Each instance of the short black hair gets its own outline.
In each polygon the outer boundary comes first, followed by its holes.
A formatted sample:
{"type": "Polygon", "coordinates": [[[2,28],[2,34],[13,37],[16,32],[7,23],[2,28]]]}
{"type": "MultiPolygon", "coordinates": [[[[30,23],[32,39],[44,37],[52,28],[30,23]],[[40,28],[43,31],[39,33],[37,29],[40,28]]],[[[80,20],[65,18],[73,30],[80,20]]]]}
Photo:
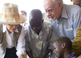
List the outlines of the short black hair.
{"type": "Polygon", "coordinates": [[[24,12],[25,15],[27,15],[27,12],[23,10],[20,12],[24,12]]]}
{"type": "Polygon", "coordinates": [[[42,12],[38,9],[35,9],[31,10],[29,17],[29,21],[31,21],[33,19],[38,20],[42,20],[42,12]]]}
{"type": "Polygon", "coordinates": [[[60,36],[62,37],[58,37],[58,38],[54,40],[54,42],[58,42],[60,44],[65,43],[68,49],[71,51],[72,46],[72,42],[71,41],[68,37],[64,36],[60,36]]]}

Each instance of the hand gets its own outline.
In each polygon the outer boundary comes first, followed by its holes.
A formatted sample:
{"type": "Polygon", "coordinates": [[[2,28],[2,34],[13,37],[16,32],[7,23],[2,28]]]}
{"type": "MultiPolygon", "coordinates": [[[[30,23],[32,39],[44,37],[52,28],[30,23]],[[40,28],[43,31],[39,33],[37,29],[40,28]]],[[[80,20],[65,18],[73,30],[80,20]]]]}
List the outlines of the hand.
{"type": "Polygon", "coordinates": [[[20,54],[22,55],[18,56],[18,58],[24,58],[24,55],[20,54]]]}
{"type": "Polygon", "coordinates": [[[81,55],[77,57],[77,58],[81,58],[81,55]]]}
{"type": "Polygon", "coordinates": [[[40,58],[45,58],[43,56],[40,58]]]}

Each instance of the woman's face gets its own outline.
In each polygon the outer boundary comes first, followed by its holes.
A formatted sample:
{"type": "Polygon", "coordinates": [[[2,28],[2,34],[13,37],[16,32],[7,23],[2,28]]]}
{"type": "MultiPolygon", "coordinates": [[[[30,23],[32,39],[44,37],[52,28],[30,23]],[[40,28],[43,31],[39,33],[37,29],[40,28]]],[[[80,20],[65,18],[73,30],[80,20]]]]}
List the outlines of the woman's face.
{"type": "Polygon", "coordinates": [[[15,31],[18,26],[19,25],[16,25],[6,24],[6,27],[9,32],[10,33],[15,31]]]}

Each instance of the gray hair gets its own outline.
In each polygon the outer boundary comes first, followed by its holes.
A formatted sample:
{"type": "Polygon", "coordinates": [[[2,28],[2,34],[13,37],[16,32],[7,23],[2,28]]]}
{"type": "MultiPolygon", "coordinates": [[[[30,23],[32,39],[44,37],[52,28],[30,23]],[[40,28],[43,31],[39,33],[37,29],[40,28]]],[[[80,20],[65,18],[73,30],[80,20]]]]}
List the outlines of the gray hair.
{"type": "Polygon", "coordinates": [[[58,1],[63,2],[63,0],[62,0],[52,0],[53,3],[60,2],[58,1]]]}

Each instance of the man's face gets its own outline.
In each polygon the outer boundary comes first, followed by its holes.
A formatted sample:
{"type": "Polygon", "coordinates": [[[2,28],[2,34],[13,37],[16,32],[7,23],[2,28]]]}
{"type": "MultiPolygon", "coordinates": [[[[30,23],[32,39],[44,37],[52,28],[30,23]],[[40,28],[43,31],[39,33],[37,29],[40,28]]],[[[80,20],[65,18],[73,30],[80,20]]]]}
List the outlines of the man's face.
{"type": "Polygon", "coordinates": [[[58,19],[60,15],[60,9],[58,4],[60,3],[58,3],[54,4],[51,0],[47,0],[44,4],[44,8],[47,14],[47,16],[53,20],[58,19]]]}
{"type": "Polygon", "coordinates": [[[16,25],[6,24],[6,27],[9,32],[10,33],[15,31],[18,26],[19,25],[16,25]]]}
{"type": "Polygon", "coordinates": [[[23,13],[25,12],[21,12],[21,14],[27,17],[28,16],[23,13]]]}
{"type": "Polygon", "coordinates": [[[60,42],[55,42],[53,45],[53,51],[54,49],[53,53],[57,56],[55,57],[62,58],[63,58],[63,49],[61,44],[58,43],[60,42]]]}

